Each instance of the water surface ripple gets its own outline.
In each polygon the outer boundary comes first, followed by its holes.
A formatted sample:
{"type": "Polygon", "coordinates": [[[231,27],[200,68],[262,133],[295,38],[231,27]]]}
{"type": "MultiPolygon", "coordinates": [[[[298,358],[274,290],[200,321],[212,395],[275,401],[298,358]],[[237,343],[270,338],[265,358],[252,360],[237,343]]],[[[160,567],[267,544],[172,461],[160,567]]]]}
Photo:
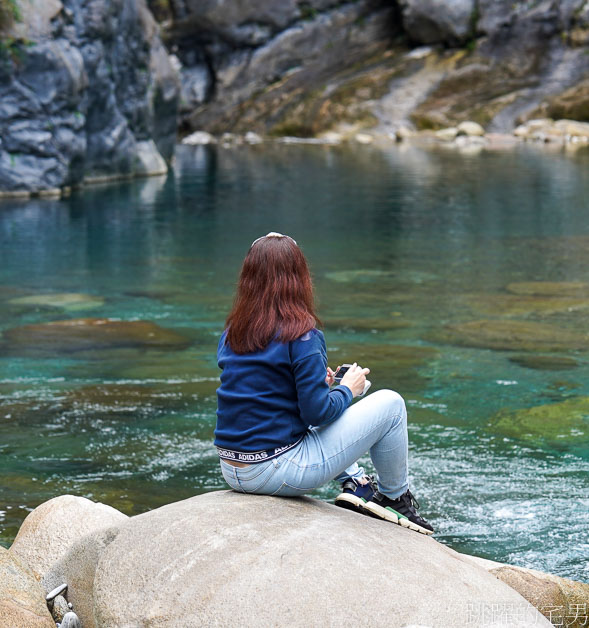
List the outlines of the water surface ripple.
{"type": "MultiPolygon", "coordinates": [[[[0,485],[0,542],[8,547],[27,513],[42,501],[69,492],[107,503],[131,515],[203,492],[224,488],[212,442],[217,380],[215,349],[231,301],[238,268],[251,240],[273,229],[290,234],[301,244],[311,263],[332,366],[355,359],[372,369],[373,388],[394,387],[406,398],[410,417],[411,484],[440,541],[466,552],[589,582],[589,203],[589,151],[568,155],[527,148],[473,155],[395,147],[268,146],[178,148],[175,170],[166,177],[92,187],[63,200],[6,201],[0,205],[0,485]],[[50,322],[111,318],[112,336],[83,337],[72,327],[47,326],[50,322]],[[167,332],[139,323],[149,321],[167,332]],[[135,322],[129,328],[112,321],[135,322]]],[[[333,500],[338,488],[328,485],[315,496],[333,500]]]]}

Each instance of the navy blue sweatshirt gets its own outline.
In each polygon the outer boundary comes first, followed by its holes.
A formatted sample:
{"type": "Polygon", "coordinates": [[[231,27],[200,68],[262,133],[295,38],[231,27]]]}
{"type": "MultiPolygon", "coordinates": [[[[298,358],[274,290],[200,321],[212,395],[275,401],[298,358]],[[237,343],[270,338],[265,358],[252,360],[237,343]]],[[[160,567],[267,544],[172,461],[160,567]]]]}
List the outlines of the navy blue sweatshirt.
{"type": "Polygon", "coordinates": [[[222,369],[221,385],[217,390],[218,402],[215,444],[219,448],[240,452],[258,452],[286,447],[300,440],[311,426],[325,425],[337,419],[351,403],[353,396],[349,388],[341,385],[331,390],[326,382],[327,357],[324,337],[321,331],[314,329],[299,338],[288,343],[272,342],[263,350],[245,354],[234,354],[226,340],[226,331],[221,337],[217,351],[218,365],[222,369]]]}

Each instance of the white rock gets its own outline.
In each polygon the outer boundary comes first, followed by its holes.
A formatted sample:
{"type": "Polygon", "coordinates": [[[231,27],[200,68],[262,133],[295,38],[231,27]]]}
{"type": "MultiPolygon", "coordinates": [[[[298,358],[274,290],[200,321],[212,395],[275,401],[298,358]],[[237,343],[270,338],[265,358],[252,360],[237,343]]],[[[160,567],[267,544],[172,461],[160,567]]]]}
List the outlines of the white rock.
{"type": "Polygon", "coordinates": [[[412,50],[404,56],[407,59],[420,59],[424,58],[428,56],[434,52],[434,48],[430,46],[421,46],[412,50]]]}
{"type": "Polygon", "coordinates": [[[396,129],[395,134],[395,139],[398,141],[402,141],[411,137],[415,135],[414,131],[408,127],[404,126],[401,126],[396,129]]]}
{"type": "Polygon", "coordinates": [[[259,144],[263,142],[263,138],[259,135],[257,133],[253,132],[250,131],[245,134],[244,139],[246,143],[254,145],[255,144],[259,144]]]}
{"type": "Polygon", "coordinates": [[[554,123],[554,127],[566,135],[572,137],[589,137],[589,123],[563,119],[554,123]]]}
{"type": "Polygon", "coordinates": [[[484,128],[479,124],[475,122],[471,121],[464,121],[457,126],[459,136],[460,135],[475,136],[484,136],[485,132],[484,128]]]}
{"type": "Polygon", "coordinates": [[[513,132],[513,135],[517,137],[523,138],[527,138],[530,132],[529,128],[524,124],[517,126],[516,128],[513,132]]]}
{"type": "Polygon", "coordinates": [[[166,174],[168,170],[167,164],[159,152],[153,140],[139,141],[136,145],[135,166],[135,173],[139,176],[148,176],[166,174]]]}
{"type": "Polygon", "coordinates": [[[528,120],[525,124],[528,130],[532,131],[538,129],[549,127],[553,126],[553,120],[549,118],[545,118],[543,119],[536,119],[528,120]]]}
{"type": "Polygon", "coordinates": [[[374,139],[372,135],[364,133],[356,133],[355,138],[356,142],[367,145],[373,143],[374,139]]]}
{"type": "Polygon", "coordinates": [[[329,131],[322,134],[320,138],[326,143],[335,145],[340,144],[343,140],[343,135],[339,133],[333,131],[329,131]]]}
{"type": "Polygon", "coordinates": [[[181,143],[187,145],[203,145],[212,144],[216,143],[216,139],[210,133],[203,131],[197,131],[182,139],[181,143]]]}
{"type": "MultiPolygon", "coordinates": [[[[484,569],[464,560],[432,538],[386,522],[374,520],[310,498],[277,498],[224,491],[205,494],[131,518],[101,555],[94,582],[94,610],[97,626],[306,626],[465,626],[470,608],[483,613],[494,608],[509,608],[510,628],[550,626],[549,622],[518,594],[484,569]],[[369,607],[351,601],[350,590],[354,600],[371,600],[369,607]]],[[[491,626],[480,621],[476,626],[491,626]]]]}
{"type": "Polygon", "coordinates": [[[434,133],[435,137],[443,141],[453,141],[457,137],[458,133],[458,129],[455,127],[451,127],[438,130],[434,133]]]}

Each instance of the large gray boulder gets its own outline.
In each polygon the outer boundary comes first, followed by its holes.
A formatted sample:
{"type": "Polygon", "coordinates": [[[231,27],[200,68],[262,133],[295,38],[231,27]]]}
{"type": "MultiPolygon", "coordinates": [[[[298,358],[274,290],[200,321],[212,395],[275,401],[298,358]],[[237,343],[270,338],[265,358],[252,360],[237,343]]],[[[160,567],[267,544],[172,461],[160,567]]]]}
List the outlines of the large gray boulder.
{"type": "Polygon", "coordinates": [[[94,614],[97,626],[180,626],[187,628],[206,625],[267,626],[397,626],[416,625],[445,628],[468,625],[487,626],[506,625],[504,613],[509,613],[509,627],[550,626],[549,622],[517,593],[485,571],[432,539],[394,525],[364,517],[309,498],[291,499],[246,495],[227,491],[205,494],[131,518],[101,554],[94,581],[94,614]]]}
{"type": "Polygon", "coordinates": [[[404,28],[411,39],[418,44],[426,44],[445,43],[451,45],[456,45],[464,42],[473,37],[476,20],[476,0],[400,0],[403,16],[404,28]]]}
{"type": "Polygon", "coordinates": [[[178,76],[159,37],[159,29],[143,0],[61,0],[21,0],[21,17],[6,34],[11,38],[9,51],[3,49],[0,70],[0,194],[35,193],[80,183],[86,178],[108,178],[161,173],[163,159],[171,159],[175,143],[177,104],[179,89],[178,76]],[[159,157],[148,162],[144,159],[145,147],[151,140],[155,143],[159,157]]]}
{"type": "Polygon", "coordinates": [[[96,566],[103,551],[115,537],[120,527],[128,520],[127,516],[111,507],[78,496],[64,495],[52,499],[38,506],[24,521],[9,551],[10,555],[28,565],[46,593],[64,583],[68,584],[67,598],[73,605],[85,628],[94,628],[93,605],[93,589],[96,566]]]}
{"type": "Polygon", "coordinates": [[[22,561],[0,546],[0,619],[3,627],[12,628],[54,628],[55,626],[47,607],[43,590],[28,567],[22,561]]]}
{"type": "Polygon", "coordinates": [[[65,557],[75,543],[89,535],[105,529],[115,527],[127,521],[128,517],[112,507],[81,497],[70,495],[63,495],[45,502],[33,510],[25,519],[9,551],[29,566],[37,578],[50,590],[61,583],[55,581],[52,571],[57,563],[65,557]]]}

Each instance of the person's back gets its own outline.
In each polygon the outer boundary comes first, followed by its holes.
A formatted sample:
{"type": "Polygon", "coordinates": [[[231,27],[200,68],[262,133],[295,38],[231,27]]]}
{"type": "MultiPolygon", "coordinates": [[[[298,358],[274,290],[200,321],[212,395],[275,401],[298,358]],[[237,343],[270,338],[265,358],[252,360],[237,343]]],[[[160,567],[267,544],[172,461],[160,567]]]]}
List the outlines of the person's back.
{"type": "Polygon", "coordinates": [[[373,515],[427,534],[433,533],[432,527],[416,513],[416,505],[407,483],[407,419],[404,401],[395,391],[379,390],[351,406],[351,402],[365,391],[367,369],[353,364],[343,376],[339,385],[334,387],[334,373],[328,366],[325,342],[314,309],[311,278],[305,258],[293,238],[272,232],[251,245],[242,267],[235,302],[219,344],[217,358],[222,372],[219,390],[215,441],[224,478],[234,490],[287,497],[305,494],[334,479],[342,483],[342,492],[336,499],[336,505],[373,515]],[[377,472],[377,483],[363,473],[356,460],[369,451],[377,472]]]}
{"type": "Polygon", "coordinates": [[[344,386],[330,391],[325,379],[327,361],[324,337],[321,331],[313,329],[287,344],[274,340],[264,349],[244,354],[235,353],[227,341],[227,333],[222,334],[217,352],[218,364],[222,370],[221,385],[218,390],[217,424],[215,431],[215,444],[222,452],[221,457],[242,460],[262,460],[271,456],[270,450],[290,448],[299,442],[310,426],[326,424],[341,414],[351,400],[351,392],[344,386]],[[232,456],[235,451],[245,455],[232,456]]]}

